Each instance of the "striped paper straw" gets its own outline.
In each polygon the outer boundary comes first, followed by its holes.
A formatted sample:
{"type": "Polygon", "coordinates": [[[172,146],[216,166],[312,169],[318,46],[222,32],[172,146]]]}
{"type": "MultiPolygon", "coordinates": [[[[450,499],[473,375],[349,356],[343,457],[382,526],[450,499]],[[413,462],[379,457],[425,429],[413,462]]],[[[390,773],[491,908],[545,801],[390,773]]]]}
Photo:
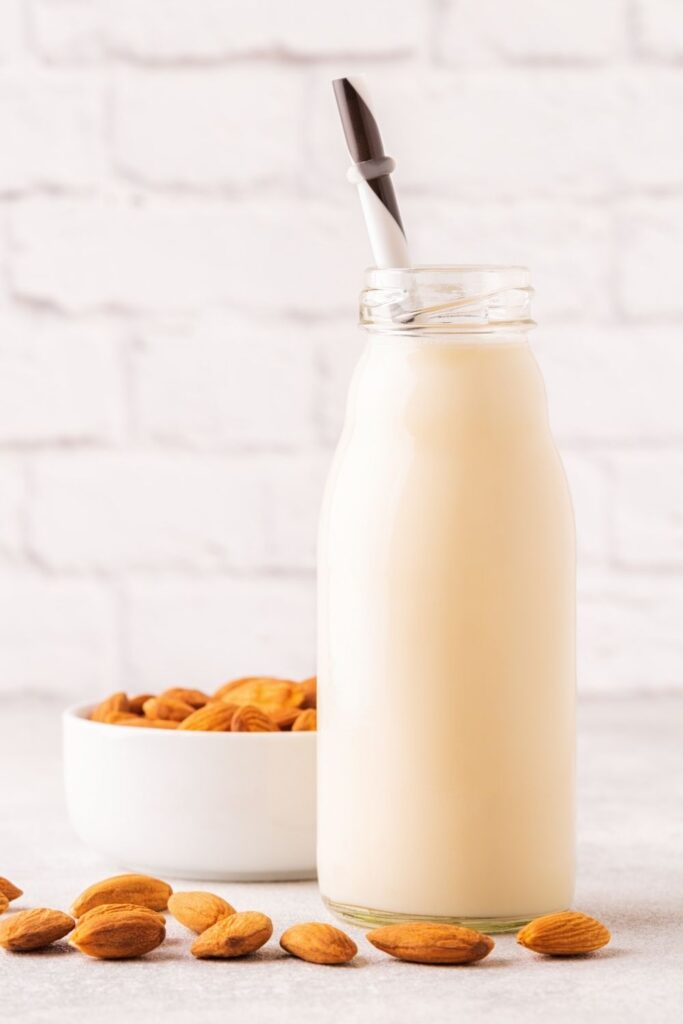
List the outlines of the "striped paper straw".
{"type": "Polygon", "coordinates": [[[410,260],[403,226],[391,177],[396,162],[385,154],[380,131],[369,100],[364,75],[334,80],[333,86],[347,144],[353,163],[347,174],[348,179],[357,186],[375,263],[378,268],[410,266],[410,260]]]}

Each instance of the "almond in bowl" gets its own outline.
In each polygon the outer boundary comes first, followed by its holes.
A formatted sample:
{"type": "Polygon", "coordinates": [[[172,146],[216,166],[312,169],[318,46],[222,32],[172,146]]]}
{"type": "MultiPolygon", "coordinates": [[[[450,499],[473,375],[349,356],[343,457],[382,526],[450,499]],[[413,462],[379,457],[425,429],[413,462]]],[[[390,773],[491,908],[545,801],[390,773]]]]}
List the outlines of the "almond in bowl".
{"type": "Polygon", "coordinates": [[[175,687],[154,695],[117,693],[97,705],[71,707],[63,716],[65,786],[70,817],[76,832],[87,845],[114,862],[151,875],[229,881],[315,878],[316,782],[315,682],[252,677],[225,684],[211,693],[175,687]]]}

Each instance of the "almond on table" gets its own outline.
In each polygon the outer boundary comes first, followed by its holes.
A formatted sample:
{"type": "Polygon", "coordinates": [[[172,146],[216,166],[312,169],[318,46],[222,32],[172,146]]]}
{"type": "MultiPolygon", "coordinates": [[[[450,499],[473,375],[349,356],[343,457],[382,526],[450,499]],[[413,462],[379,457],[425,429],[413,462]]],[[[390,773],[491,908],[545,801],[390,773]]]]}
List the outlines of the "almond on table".
{"type": "Polygon", "coordinates": [[[542,916],[533,920],[519,931],[516,941],[521,945],[535,952],[552,956],[567,956],[591,953],[605,946],[611,940],[611,934],[605,926],[594,918],[579,912],[567,911],[542,916]]]}
{"type": "Polygon", "coordinates": [[[62,938],[74,929],[75,923],[72,917],[60,911],[47,908],[36,908],[11,915],[0,922],[0,946],[12,952],[27,952],[43,948],[62,938]]]}
{"type": "Polygon", "coordinates": [[[172,916],[182,924],[199,934],[205,931],[218,921],[235,913],[235,909],[225,900],[221,897],[212,893],[203,891],[191,891],[189,892],[176,892],[169,898],[168,909],[172,916]]]}
{"type": "Polygon", "coordinates": [[[9,904],[9,899],[3,894],[5,893],[0,892],[0,914],[4,913],[4,911],[8,908],[9,904]]]}
{"type": "Polygon", "coordinates": [[[94,913],[86,914],[78,923],[70,939],[70,944],[86,955],[101,959],[128,959],[144,955],[159,946],[165,939],[165,924],[159,920],[159,915],[141,907],[109,906],[104,910],[94,913]]]}
{"type": "Polygon", "coordinates": [[[224,959],[243,956],[255,951],[265,944],[272,935],[273,927],[271,919],[264,914],[252,911],[247,911],[234,914],[223,918],[205,931],[196,939],[191,948],[192,954],[198,958],[215,958],[224,959]]]}
{"type": "Polygon", "coordinates": [[[117,904],[128,903],[158,911],[165,910],[173,890],[166,882],[149,876],[137,874],[123,874],[96,882],[81,893],[72,906],[72,912],[78,919],[88,911],[101,904],[117,904]]]}
{"type": "Polygon", "coordinates": [[[0,876],[0,894],[4,895],[9,903],[23,895],[23,891],[15,885],[8,879],[0,876]]]}
{"type": "Polygon", "coordinates": [[[292,926],[281,935],[280,944],[283,949],[292,955],[306,961],[322,965],[337,965],[349,962],[357,953],[356,943],[344,932],[330,924],[317,922],[309,922],[292,926]]]}
{"type": "Polygon", "coordinates": [[[381,927],[368,932],[366,937],[375,947],[399,959],[411,962],[430,964],[466,964],[485,958],[494,947],[495,943],[489,936],[471,929],[455,925],[424,922],[409,922],[381,927]]]}
{"type": "Polygon", "coordinates": [[[96,917],[108,916],[113,911],[139,911],[150,915],[160,924],[165,926],[166,921],[164,915],[160,912],[141,906],[131,903],[108,903],[104,904],[100,904],[87,911],[79,917],[78,922],[79,927],[87,920],[91,920],[96,917]]]}

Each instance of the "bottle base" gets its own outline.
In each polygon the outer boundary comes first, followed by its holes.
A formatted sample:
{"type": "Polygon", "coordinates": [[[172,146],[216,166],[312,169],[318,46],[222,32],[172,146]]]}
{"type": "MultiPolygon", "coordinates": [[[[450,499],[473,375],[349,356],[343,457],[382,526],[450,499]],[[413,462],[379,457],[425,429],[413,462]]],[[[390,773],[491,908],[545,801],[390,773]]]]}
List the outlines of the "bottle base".
{"type": "Polygon", "coordinates": [[[498,934],[517,931],[533,919],[534,915],[507,917],[486,917],[480,918],[468,917],[410,914],[405,914],[389,911],[385,911],[337,902],[322,895],[323,902],[332,913],[343,921],[358,927],[371,928],[386,925],[417,921],[459,925],[489,934],[498,934]]]}

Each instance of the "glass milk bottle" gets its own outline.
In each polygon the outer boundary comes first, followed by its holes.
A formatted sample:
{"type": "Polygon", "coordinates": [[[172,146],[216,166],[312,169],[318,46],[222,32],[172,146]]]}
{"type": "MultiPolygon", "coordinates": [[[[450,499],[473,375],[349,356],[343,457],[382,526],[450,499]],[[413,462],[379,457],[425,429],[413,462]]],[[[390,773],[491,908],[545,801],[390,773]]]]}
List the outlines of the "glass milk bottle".
{"type": "Polygon", "coordinates": [[[549,429],[544,382],[528,344],[530,287],[528,270],[518,267],[455,266],[367,271],[360,316],[368,341],[351,385],[345,423],[326,488],[319,539],[319,876],[321,892],[329,907],[348,921],[370,924],[417,918],[465,923],[491,932],[512,929],[535,916],[571,906],[574,881],[575,540],[572,507],[565,475],[549,429]]]}

